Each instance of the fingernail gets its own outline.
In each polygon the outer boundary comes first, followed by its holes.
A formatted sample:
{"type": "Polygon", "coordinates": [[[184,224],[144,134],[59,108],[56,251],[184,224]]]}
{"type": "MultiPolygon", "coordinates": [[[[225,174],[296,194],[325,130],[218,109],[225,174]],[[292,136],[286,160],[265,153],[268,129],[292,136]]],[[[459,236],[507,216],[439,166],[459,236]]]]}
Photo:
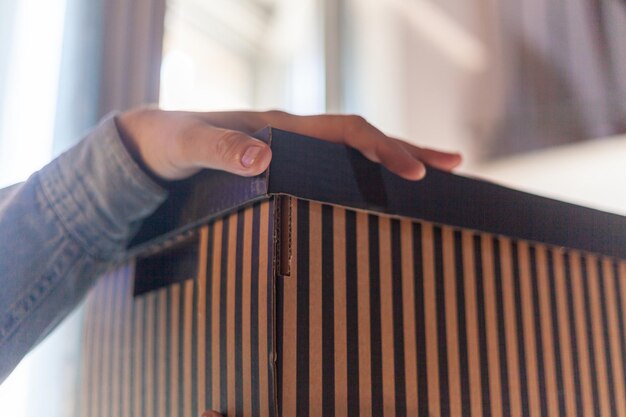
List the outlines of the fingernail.
{"type": "Polygon", "coordinates": [[[415,180],[419,180],[423,179],[426,175],[427,171],[425,166],[422,162],[418,162],[417,168],[413,174],[414,175],[412,179],[415,180]]]}
{"type": "Polygon", "coordinates": [[[244,167],[247,168],[251,167],[263,149],[262,147],[256,146],[250,146],[244,153],[241,158],[241,162],[244,167]]]}
{"type": "Polygon", "coordinates": [[[418,174],[417,179],[420,180],[424,178],[426,176],[427,172],[426,168],[423,165],[418,172],[418,174]]]}

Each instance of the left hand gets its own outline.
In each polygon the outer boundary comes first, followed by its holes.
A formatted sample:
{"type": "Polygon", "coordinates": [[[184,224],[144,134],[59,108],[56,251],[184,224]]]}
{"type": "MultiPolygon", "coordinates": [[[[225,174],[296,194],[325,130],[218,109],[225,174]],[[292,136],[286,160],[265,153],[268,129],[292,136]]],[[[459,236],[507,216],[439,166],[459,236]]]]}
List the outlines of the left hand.
{"type": "Polygon", "coordinates": [[[243,176],[256,176],[268,168],[271,158],[271,150],[268,145],[249,135],[267,125],[332,142],[348,145],[358,150],[368,159],[382,164],[391,171],[407,179],[416,180],[423,178],[426,172],[425,164],[444,170],[451,170],[461,162],[460,154],[443,152],[414,146],[394,138],[387,136],[360,116],[338,115],[298,116],[279,111],[255,112],[245,111],[195,113],[142,108],[118,115],[117,121],[124,140],[131,153],[158,177],[168,180],[175,180],[189,177],[203,168],[219,169],[243,176]]]}

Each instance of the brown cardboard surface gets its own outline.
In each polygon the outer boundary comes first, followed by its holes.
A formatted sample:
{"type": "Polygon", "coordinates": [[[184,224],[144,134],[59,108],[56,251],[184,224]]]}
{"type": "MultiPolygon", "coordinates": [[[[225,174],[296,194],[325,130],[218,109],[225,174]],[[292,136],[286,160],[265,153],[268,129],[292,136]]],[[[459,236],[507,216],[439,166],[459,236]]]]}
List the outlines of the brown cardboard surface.
{"type": "Polygon", "coordinates": [[[212,408],[230,416],[386,416],[626,416],[626,218],[523,193],[432,169],[424,182],[412,183],[398,178],[349,149],[269,128],[259,134],[272,145],[274,158],[269,171],[256,178],[235,178],[224,173],[206,172],[180,186],[167,204],[148,220],[136,241],[131,263],[104,277],[88,298],[81,372],[81,417],[135,416],[192,417],[212,408]]]}
{"type": "Polygon", "coordinates": [[[298,199],[293,206],[294,265],[290,277],[278,277],[278,312],[283,314],[279,332],[277,365],[280,415],[438,416],[487,415],[575,415],[580,408],[592,416],[620,415],[624,401],[624,335],[615,318],[624,316],[624,303],[613,288],[626,286],[625,261],[441,225],[365,213],[298,199]]]}
{"type": "Polygon", "coordinates": [[[192,417],[211,407],[231,416],[417,416],[576,415],[580,409],[587,416],[623,415],[625,384],[626,264],[624,260],[469,230],[284,196],[280,223],[274,198],[245,208],[201,227],[198,232],[197,274],[133,297],[133,267],[125,267],[103,279],[89,297],[84,338],[81,416],[146,415],[192,417]],[[276,273],[278,259],[289,259],[289,276],[276,273]],[[286,258],[277,250],[290,252],[286,258]]]}
{"type": "Polygon", "coordinates": [[[275,416],[273,347],[274,341],[273,217],[274,201],[264,201],[203,226],[199,231],[196,276],[174,277],[168,285],[133,296],[134,267],[129,265],[103,278],[90,295],[87,304],[82,362],[81,416],[196,416],[209,407],[230,415],[275,416]]]}

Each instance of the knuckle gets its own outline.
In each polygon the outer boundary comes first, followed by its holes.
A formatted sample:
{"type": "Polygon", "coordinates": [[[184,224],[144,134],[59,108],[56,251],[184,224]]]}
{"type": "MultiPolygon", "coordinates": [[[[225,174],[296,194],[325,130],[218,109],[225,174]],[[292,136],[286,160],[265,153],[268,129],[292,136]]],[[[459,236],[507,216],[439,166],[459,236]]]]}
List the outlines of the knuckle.
{"type": "Polygon", "coordinates": [[[353,114],[347,116],[350,121],[350,123],[355,125],[360,126],[367,124],[367,121],[363,116],[355,114],[353,114]]]}
{"type": "Polygon", "coordinates": [[[243,146],[246,141],[243,135],[237,132],[227,131],[218,136],[215,146],[215,151],[218,158],[223,161],[228,163],[239,159],[243,146]]]}
{"type": "Polygon", "coordinates": [[[273,109],[265,111],[265,114],[270,117],[274,118],[286,116],[288,115],[288,113],[284,111],[275,109],[273,109]]]}
{"type": "Polygon", "coordinates": [[[344,121],[345,119],[344,129],[346,138],[360,134],[368,123],[365,118],[359,115],[346,115],[344,121]]]}
{"type": "MultiPolygon", "coordinates": [[[[373,151],[379,158],[382,161],[388,162],[389,158],[388,158],[391,152],[390,146],[382,141],[376,141],[373,146],[373,151]]],[[[394,158],[391,158],[391,162],[392,161],[394,161],[394,158]]]]}

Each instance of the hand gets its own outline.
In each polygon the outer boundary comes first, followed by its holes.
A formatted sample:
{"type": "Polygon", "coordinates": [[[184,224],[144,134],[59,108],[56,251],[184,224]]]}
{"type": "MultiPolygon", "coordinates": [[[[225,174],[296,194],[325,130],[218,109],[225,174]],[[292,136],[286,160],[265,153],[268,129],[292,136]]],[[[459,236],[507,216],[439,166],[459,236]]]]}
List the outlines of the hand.
{"type": "Polygon", "coordinates": [[[222,415],[217,412],[213,411],[206,411],[202,413],[200,417],[222,417],[222,415]]]}
{"type": "Polygon", "coordinates": [[[155,176],[168,180],[175,180],[189,177],[203,168],[219,169],[243,176],[253,176],[262,173],[269,165],[271,158],[270,146],[248,135],[267,125],[305,135],[313,136],[331,142],[348,145],[358,150],[370,160],[381,163],[391,171],[407,179],[416,180],[423,178],[426,172],[425,164],[448,171],[460,164],[461,155],[417,147],[387,136],[359,116],[322,115],[314,116],[298,116],[279,111],[257,112],[244,111],[199,113],[187,112],[174,112],[144,108],[124,113],[118,116],[117,122],[127,147],[155,176]]]}

